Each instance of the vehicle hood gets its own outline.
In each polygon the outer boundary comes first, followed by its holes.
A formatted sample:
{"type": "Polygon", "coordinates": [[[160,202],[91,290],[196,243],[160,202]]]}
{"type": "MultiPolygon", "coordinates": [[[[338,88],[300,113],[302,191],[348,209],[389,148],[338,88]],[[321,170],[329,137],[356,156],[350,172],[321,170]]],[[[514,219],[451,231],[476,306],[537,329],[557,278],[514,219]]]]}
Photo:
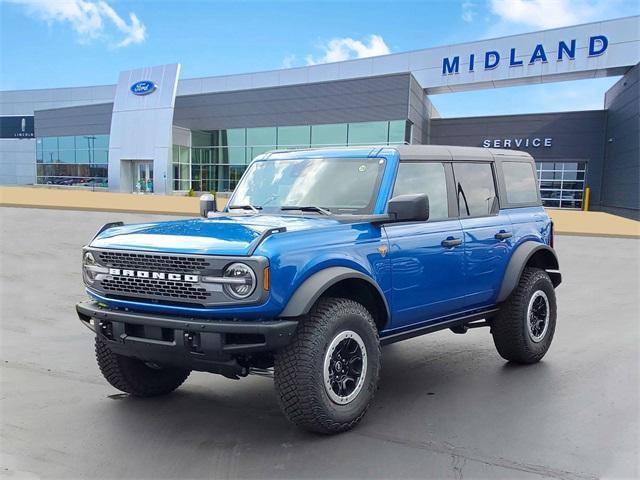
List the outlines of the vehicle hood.
{"type": "Polygon", "coordinates": [[[99,248],[215,255],[243,256],[249,254],[255,242],[269,229],[285,227],[289,231],[296,231],[331,227],[337,225],[338,221],[329,217],[313,216],[237,215],[221,214],[209,219],[201,218],[163,222],[129,225],[110,228],[100,233],[89,246],[99,248]]]}

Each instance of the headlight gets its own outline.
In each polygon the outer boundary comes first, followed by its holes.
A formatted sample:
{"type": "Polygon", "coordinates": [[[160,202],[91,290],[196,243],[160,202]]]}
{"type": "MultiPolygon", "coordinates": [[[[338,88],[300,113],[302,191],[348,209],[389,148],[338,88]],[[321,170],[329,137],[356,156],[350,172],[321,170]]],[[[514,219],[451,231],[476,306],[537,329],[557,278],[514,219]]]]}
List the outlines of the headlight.
{"type": "Polygon", "coordinates": [[[83,255],[82,268],[83,278],[86,285],[93,285],[100,275],[108,274],[108,268],[99,265],[94,256],[92,252],[85,252],[83,255]]]}
{"type": "Polygon", "coordinates": [[[91,252],[85,252],[83,256],[82,268],[83,272],[83,277],[87,285],[93,284],[95,280],[95,272],[90,268],[96,265],[96,261],[95,258],[91,252]]]}
{"type": "Polygon", "coordinates": [[[233,263],[226,268],[222,276],[227,280],[224,285],[224,289],[227,294],[237,299],[244,299],[250,296],[255,291],[256,285],[256,277],[254,271],[248,266],[242,263],[233,263]]]}
{"type": "Polygon", "coordinates": [[[83,264],[86,265],[95,265],[96,263],[95,258],[91,252],[86,252],[84,255],[83,260],[83,264]]]}

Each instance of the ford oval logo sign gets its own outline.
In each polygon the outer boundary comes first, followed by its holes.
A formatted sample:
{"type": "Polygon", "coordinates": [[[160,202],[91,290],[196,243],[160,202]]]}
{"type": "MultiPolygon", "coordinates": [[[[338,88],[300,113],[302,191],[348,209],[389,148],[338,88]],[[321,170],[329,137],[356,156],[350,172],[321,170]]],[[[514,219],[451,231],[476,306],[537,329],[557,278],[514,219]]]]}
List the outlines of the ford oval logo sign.
{"type": "Polygon", "coordinates": [[[157,87],[153,81],[148,80],[145,80],[134,83],[130,88],[131,92],[136,95],[146,95],[151,93],[155,91],[157,87]]]}

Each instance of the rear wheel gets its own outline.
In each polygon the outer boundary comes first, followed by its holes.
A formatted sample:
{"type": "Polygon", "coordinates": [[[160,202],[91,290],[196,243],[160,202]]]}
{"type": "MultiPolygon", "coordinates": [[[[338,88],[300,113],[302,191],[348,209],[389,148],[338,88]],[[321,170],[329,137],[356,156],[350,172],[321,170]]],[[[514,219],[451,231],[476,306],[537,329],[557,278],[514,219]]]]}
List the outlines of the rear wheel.
{"type": "Polygon", "coordinates": [[[543,270],[535,268],[525,268],[518,285],[491,322],[491,330],[495,345],[500,355],[507,360],[517,363],[528,364],[538,362],[547,352],[551,344],[555,330],[557,311],[555,292],[553,285],[547,273],[543,270]]]}
{"type": "Polygon", "coordinates": [[[105,379],[114,387],[124,392],[141,397],[150,397],[168,394],[178,388],[190,374],[190,370],[175,368],[163,368],[150,365],[140,360],[123,356],[113,353],[107,344],[98,338],[95,339],[95,352],[98,365],[105,379]]]}
{"type": "Polygon", "coordinates": [[[370,313],[360,304],[351,300],[339,298],[325,298],[320,300],[314,309],[300,324],[292,342],[275,356],[275,384],[281,407],[286,417],[295,424],[307,430],[326,434],[342,432],[351,429],[362,419],[377,388],[381,364],[381,355],[377,329],[370,313]]]}

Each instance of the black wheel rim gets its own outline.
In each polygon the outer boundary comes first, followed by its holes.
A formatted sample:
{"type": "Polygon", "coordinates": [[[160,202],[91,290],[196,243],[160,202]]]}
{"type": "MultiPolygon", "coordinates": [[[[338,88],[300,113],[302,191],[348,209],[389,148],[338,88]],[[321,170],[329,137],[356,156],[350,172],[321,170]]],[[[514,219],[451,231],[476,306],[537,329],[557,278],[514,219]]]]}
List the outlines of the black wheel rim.
{"type": "Polygon", "coordinates": [[[354,400],[361,390],[366,372],[366,349],[360,336],[353,331],[345,331],[337,335],[331,343],[326,353],[324,367],[325,388],[331,400],[339,404],[345,404],[354,400]]]}
{"type": "Polygon", "coordinates": [[[535,291],[530,299],[527,311],[527,328],[530,339],[536,343],[540,342],[545,336],[548,330],[549,322],[549,315],[550,311],[549,306],[549,301],[547,295],[541,290],[535,291]]]}

